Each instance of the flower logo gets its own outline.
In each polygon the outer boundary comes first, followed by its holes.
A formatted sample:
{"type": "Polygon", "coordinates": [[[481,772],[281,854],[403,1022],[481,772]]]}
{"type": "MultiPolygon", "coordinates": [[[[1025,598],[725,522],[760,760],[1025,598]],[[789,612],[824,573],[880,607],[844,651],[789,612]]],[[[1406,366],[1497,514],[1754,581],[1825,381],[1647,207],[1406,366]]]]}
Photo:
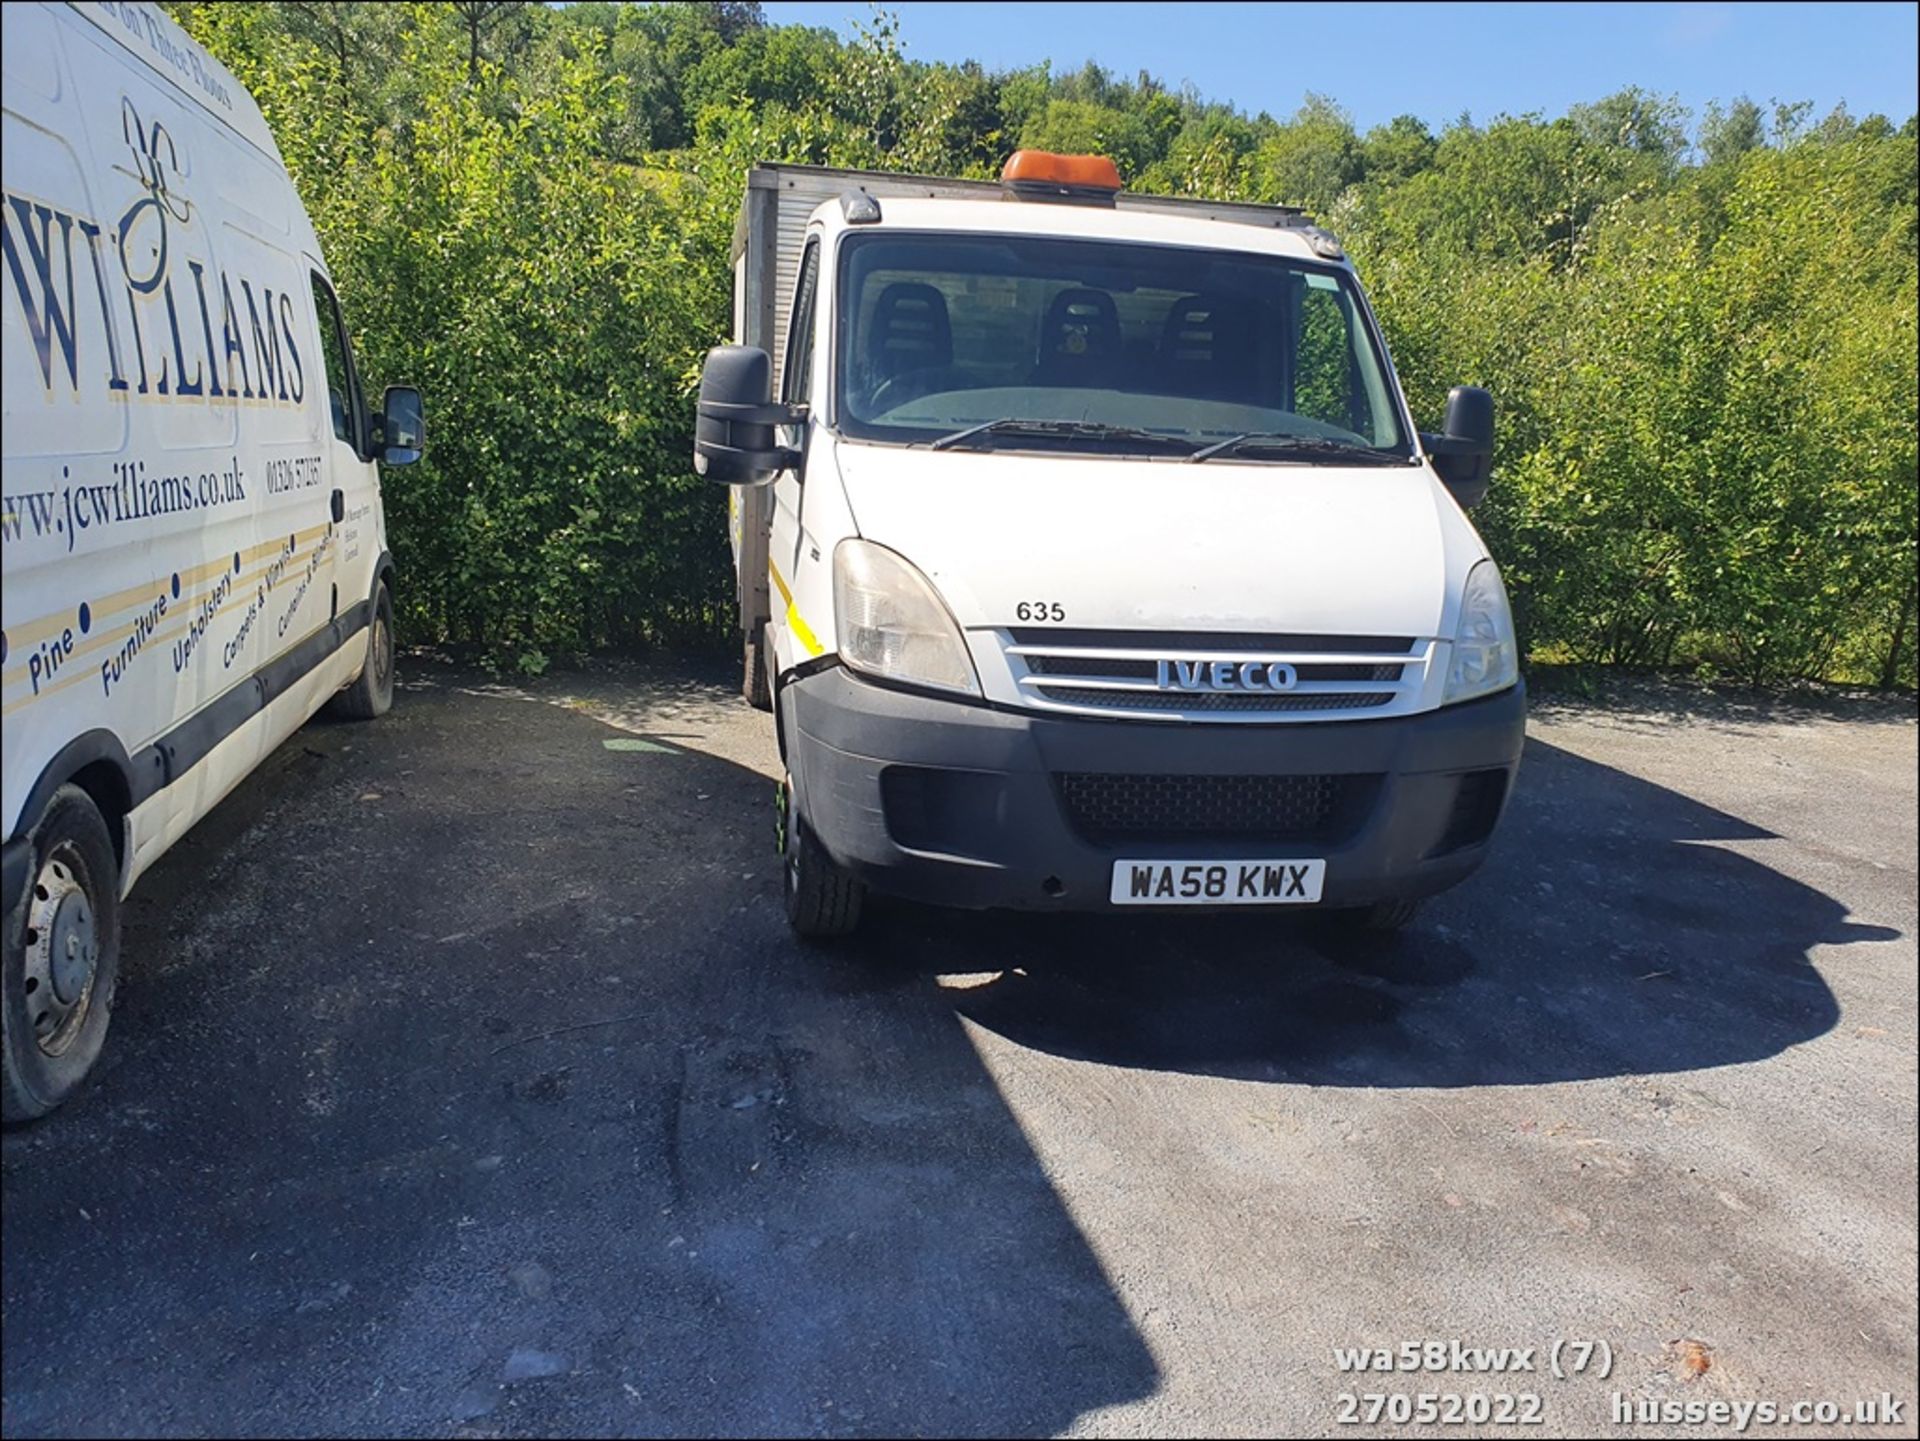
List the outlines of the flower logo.
{"type": "Polygon", "coordinates": [[[134,155],[135,178],[145,194],[130,207],[118,222],[117,239],[120,261],[130,287],[144,295],[154,292],[166,278],[168,264],[169,218],[185,225],[191,218],[191,204],[171,189],[179,174],[179,155],[171,135],[158,120],[146,127],[130,98],[122,97],[123,137],[134,155]]]}

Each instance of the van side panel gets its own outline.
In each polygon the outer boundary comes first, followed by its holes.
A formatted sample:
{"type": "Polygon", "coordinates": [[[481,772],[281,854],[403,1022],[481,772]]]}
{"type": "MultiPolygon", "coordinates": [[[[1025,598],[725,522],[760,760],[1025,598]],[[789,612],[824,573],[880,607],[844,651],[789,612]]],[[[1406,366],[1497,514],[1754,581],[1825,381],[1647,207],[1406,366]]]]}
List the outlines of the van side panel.
{"type": "Polygon", "coordinates": [[[165,791],[136,806],[127,820],[128,856],[122,886],[123,896],[153,863],[198,820],[201,813],[215,805],[244,780],[267,751],[299,728],[325,700],[356,677],[362,660],[360,648],[352,644],[335,649],[321,665],[214,748],[193,771],[204,811],[196,812],[174,803],[165,791]]]}
{"type": "MultiPolygon", "coordinates": [[[[4,834],[20,830],[26,798],[50,760],[73,735],[105,726],[136,761],[125,882],[224,794],[360,667],[365,635],[343,633],[338,620],[366,600],[383,543],[374,466],[334,435],[311,280],[318,243],[250,99],[208,90],[191,41],[152,6],[114,5],[87,19],[64,6],[5,6],[4,265],[0,275],[0,346],[4,346],[4,610],[0,624],[0,733],[4,733],[4,834]]],[[[221,70],[213,85],[238,90],[221,70]]]]}

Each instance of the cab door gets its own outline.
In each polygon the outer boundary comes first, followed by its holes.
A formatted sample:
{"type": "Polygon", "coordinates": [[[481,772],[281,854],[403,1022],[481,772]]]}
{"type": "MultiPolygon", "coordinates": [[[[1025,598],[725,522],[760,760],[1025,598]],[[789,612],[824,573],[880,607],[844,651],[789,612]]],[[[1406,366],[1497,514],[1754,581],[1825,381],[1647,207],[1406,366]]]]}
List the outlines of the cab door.
{"type": "MultiPolygon", "coordinates": [[[[795,594],[802,584],[802,571],[818,564],[817,548],[806,533],[804,473],[814,421],[811,415],[800,425],[782,428],[781,443],[796,449],[803,456],[802,466],[780,472],[772,482],[773,500],[769,557],[773,589],[770,626],[778,665],[781,672],[822,653],[832,637],[820,638],[807,624],[803,607],[795,605],[795,594]]],[[[821,241],[817,232],[808,238],[799,267],[781,373],[780,399],[787,404],[812,404],[816,317],[821,241]]]]}
{"type": "Polygon", "coordinates": [[[308,274],[324,375],[318,401],[325,411],[320,430],[330,542],[322,593],[330,597],[329,609],[318,618],[328,619],[368,597],[374,556],[368,554],[367,534],[379,512],[377,468],[363,457],[370,451],[371,419],[362,392],[338,299],[317,261],[308,256],[308,274]]]}

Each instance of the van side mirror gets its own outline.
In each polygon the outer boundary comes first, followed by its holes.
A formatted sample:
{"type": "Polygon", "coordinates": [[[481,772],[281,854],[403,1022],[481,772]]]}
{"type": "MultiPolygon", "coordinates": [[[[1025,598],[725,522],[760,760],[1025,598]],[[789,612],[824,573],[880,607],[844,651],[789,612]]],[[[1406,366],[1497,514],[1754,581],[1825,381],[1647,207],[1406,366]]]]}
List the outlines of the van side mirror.
{"type": "Polygon", "coordinates": [[[1440,478],[1463,508],[1472,508],[1483,500],[1489,487],[1494,447],[1493,401],[1489,392],[1480,387],[1456,386],[1449,392],[1444,435],[1422,434],[1421,440],[1440,478]]]}
{"type": "Polygon", "coordinates": [[[800,452],[779,444],[775,426],[799,423],[805,416],[805,408],[776,404],[772,399],[772,365],[768,352],[758,347],[731,345],[711,349],[703,367],[696,417],[694,471],[714,483],[756,486],[767,483],[779,472],[799,465],[800,452]]]}
{"type": "Polygon", "coordinates": [[[376,457],[389,466],[411,465],[422,457],[425,445],[423,403],[419,390],[412,386],[388,386],[384,393],[376,440],[376,457]]]}

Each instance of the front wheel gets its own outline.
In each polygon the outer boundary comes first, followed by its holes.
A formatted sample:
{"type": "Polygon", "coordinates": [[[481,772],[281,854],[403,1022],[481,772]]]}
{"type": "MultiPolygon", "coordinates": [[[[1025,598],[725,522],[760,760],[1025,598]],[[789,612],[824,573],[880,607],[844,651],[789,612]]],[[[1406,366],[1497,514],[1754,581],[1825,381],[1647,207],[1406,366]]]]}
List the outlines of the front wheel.
{"type": "Polygon", "coordinates": [[[391,708],[394,693],[395,653],[392,605],[388,585],[382,580],[376,591],[367,629],[367,652],[360,676],[331,701],[332,712],[342,718],[363,720],[381,717],[391,708]]]}
{"type": "Polygon", "coordinates": [[[119,871],[107,825],[87,793],[75,785],[60,786],[31,835],[31,874],[26,891],[6,918],[4,953],[0,958],[0,1119],[13,1123],[37,1118],[57,1107],[80,1086],[101,1052],[107,1030],[119,959],[119,871]]]}
{"type": "Polygon", "coordinates": [[[780,785],[776,799],[777,840],[783,857],[785,907],[790,928],[805,940],[826,940],[847,936],[858,928],[866,890],[860,881],[831,858],[813,835],[795,801],[790,776],[780,785]]]}

